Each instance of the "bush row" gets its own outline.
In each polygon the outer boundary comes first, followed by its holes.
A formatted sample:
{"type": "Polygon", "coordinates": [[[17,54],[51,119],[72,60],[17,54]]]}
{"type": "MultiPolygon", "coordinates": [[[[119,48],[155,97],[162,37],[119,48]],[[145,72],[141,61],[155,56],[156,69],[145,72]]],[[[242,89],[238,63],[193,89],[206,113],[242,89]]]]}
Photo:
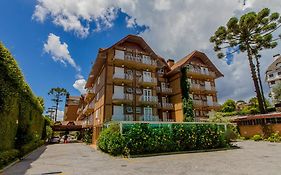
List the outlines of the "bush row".
{"type": "Polygon", "coordinates": [[[22,73],[11,53],[0,42],[0,110],[0,151],[11,150],[9,149],[19,148],[23,145],[36,140],[41,139],[43,133],[44,123],[44,119],[42,115],[43,110],[43,106],[40,104],[40,100],[32,92],[32,91],[25,81],[22,73]]]}
{"type": "Polygon", "coordinates": [[[268,137],[267,138],[258,134],[254,135],[251,139],[251,140],[258,141],[265,140],[263,141],[276,142],[281,142],[281,135],[277,132],[275,133],[270,133],[272,134],[268,137]]]}
{"type": "Polygon", "coordinates": [[[6,151],[0,152],[0,169],[2,168],[11,162],[17,159],[19,155],[19,151],[15,149],[10,149],[12,150],[8,150],[6,151]]]}
{"type": "Polygon", "coordinates": [[[98,147],[103,151],[113,155],[117,155],[121,154],[125,155],[130,154],[141,154],[163,152],[183,151],[205,149],[220,148],[225,147],[229,145],[229,141],[226,137],[224,130],[224,126],[220,125],[212,124],[172,124],[168,126],[155,126],[145,123],[140,124],[134,124],[128,128],[123,130],[123,134],[120,133],[118,124],[112,124],[107,128],[102,131],[98,140],[98,147]]]}
{"type": "Polygon", "coordinates": [[[45,141],[43,140],[37,140],[39,141],[34,141],[24,145],[20,148],[20,156],[23,156],[34,150],[39,147],[43,145],[44,145],[45,141]]]}

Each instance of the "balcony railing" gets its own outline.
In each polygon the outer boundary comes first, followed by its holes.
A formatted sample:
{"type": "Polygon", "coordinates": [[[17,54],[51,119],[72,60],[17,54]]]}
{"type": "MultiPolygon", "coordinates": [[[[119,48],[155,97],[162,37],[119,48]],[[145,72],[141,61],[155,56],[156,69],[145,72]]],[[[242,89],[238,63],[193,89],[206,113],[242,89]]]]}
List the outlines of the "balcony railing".
{"type": "Polygon", "coordinates": [[[135,56],[128,54],[126,54],[124,58],[124,60],[133,61],[140,63],[146,64],[149,65],[157,66],[157,61],[154,60],[149,57],[145,56],[143,56],[139,55],[135,56]]]}
{"type": "Polygon", "coordinates": [[[171,103],[162,103],[162,108],[167,109],[173,109],[174,107],[175,106],[171,103]]]}
{"type": "Polygon", "coordinates": [[[155,115],[144,115],[140,116],[139,120],[142,121],[160,121],[159,118],[159,116],[155,115]]]}
{"type": "Polygon", "coordinates": [[[133,76],[129,74],[124,74],[126,73],[122,74],[115,74],[114,73],[113,78],[124,79],[129,80],[133,80],[133,76]]]}
{"type": "Polygon", "coordinates": [[[188,72],[198,74],[205,75],[213,77],[216,77],[216,74],[214,72],[208,71],[204,71],[200,69],[196,69],[191,67],[188,71],[188,72]]]}
{"type": "Polygon", "coordinates": [[[157,78],[153,77],[148,77],[150,78],[147,77],[145,78],[139,78],[139,82],[144,82],[153,83],[157,83],[157,78]]]}
{"type": "Polygon", "coordinates": [[[115,94],[117,95],[113,94],[112,99],[121,100],[133,100],[133,94],[124,93],[122,94],[115,94]]]}
{"type": "Polygon", "coordinates": [[[115,115],[117,116],[113,115],[112,117],[112,120],[117,121],[134,121],[133,115],[131,114],[125,114],[121,115],[115,115]]]}
{"type": "Polygon", "coordinates": [[[202,91],[206,90],[205,87],[206,86],[202,86],[199,84],[191,84],[190,89],[193,90],[197,90],[202,91]]]}
{"type": "Polygon", "coordinates": [[[140,96],[140,101],[143,102],[153,102],[158,103],[158,96],[147,96],[144,95],[140,96]]]}
{"type": "Polygon", "coordinates": [[[160,92],[168,94],[171,94],[173,92],[172,88],[164,87],[157,87],[156,91],[157,89],[157,92],[161,93],[160,92]]]}

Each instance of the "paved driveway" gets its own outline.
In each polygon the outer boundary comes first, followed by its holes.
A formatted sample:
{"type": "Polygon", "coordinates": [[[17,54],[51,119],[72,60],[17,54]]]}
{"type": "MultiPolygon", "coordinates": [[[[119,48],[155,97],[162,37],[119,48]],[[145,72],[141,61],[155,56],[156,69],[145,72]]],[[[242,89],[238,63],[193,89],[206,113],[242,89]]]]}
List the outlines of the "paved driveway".
{"type": "Polygon", "coordinates": [[[163,175],[168,174],[174,175],[178,174],[181,175],[185,174],[194,175],[253,175],[277,175],[281,174],[281,144],[262,142],[245,141],[236,143],[242,148],[239,149],[223,151],[199,153],[195,153],[172,155],[149,157],[125,159],[112,157],[95,150],[88,146],[80,143],[70,144],[63,144],[49,145],[40,149],[19,163],[13,166],[3,173],[6,175],[31,174],[29,175],[50,174],[78,175],[82,174],[109,175],[131,175],[150,174],[148,175],[159,174],[163,175]]]}

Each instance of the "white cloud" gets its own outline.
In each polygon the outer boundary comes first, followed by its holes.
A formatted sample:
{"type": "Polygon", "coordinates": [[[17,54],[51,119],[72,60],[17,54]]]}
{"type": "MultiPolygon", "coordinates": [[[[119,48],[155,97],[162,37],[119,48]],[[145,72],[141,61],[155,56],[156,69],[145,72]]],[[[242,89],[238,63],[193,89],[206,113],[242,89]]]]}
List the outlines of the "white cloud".
{"type": "Polygon", "coordinates": [[[51,55],[53,60],[56,61],[58,61],[66,65],[66,63],[70,64],[73,68],[74,67],[79,73],[81,69],[80,68],[75,62],[71,56],[68,49],[68,45],[64,42],[63,43],[60,41],[60,37],[55,35],[52,33],[50,33],[46,42],[45,44],[44,42],[44,46],[43,50],[47,53],[51,55]]]}
{"type": "Polygon", "coordinates": [[[78,81],[77,79],[73,85],[74,88],[78,90],[81,94],[85,94],[86,92],[85,86],[86,82],[86,80],[84,79],[78,79],[78,81]]]}
{"type": "MultiPolygon", "coordinates": [[[[173,58],[177,60],[194,50],[199,50],[205,52],[226,77],[217,80],[218,94],[221,102],[228,98],[241,99],[245,99],[255,95],[252,82],[247,59],[244,53],[235,56],[233,65],[229,66],[222,60],[218,60],[212,48],[212,44],[208,41],[210,37],[220,25],[225,25],[228,19],[233,16],[239,16],[248,11],[258,11],[267,6],[273,11],[281,12],[280,0],[261,1],[253,0],[247,2],[246,6],[242,6],[242,0],[236,0],[232,1],[226,0],[203,0],[180,0],[176,1],[168,0],[155,1],[132,0],[110,0],[106,1],[100,0],[39,0],[33,15],[33,18],[43,22],[48,16],[58,25],[62,26],[67,31],[73,31],[77,33],[81,36],[88,36],[90,23],[93,22],[97,25],[93,30],[97,28],[101,30],[112,26],[117,14],[118,9],[129,16],[127,19],[127,27],[142,25],[148,26],[150,30],[145,30],[141,35],[157,53],[166,58],[173,58]],[[79,25],[69,24],[73,28],[66,28],[64,23],[73,18],[79,25]]],[[[261,67],[262,76],[263,81],[266,68],[272,60],[272,55],[280,52],[281,48],[279,45],[276,49],[269,51],[262,52],[261,67]]],[[[267,85],[264,83],[266,95],[268,91],[267,85]]]]}
{"type": "Polygon", "coordinates": [[[126,17],[125,19],[127,24],[126,27],[128,28],[132,28],[136,26],[137,24],[136,23],[136,19],[135,19],[131,17],[126,17]]]}

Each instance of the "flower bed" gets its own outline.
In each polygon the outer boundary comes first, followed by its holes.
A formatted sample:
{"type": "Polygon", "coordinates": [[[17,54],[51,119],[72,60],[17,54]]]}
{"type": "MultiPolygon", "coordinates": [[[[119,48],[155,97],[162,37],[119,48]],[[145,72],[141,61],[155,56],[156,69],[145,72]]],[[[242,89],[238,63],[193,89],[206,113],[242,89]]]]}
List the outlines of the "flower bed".
{"type": "Polygon", "coordinates": [[[98,140],[98,147],[103,151],[112,155],[121,155],[119,154],[127,155],[131,154],[134,155],[139,154],[156,153],[167,152],[182,151],[197,150],[208,149],[221,148],[229,146],[229,141],[226,137],[225,132],[225,125],[218,124],[202,123],[122,123],[109,124],[109,126],[102,131],[98,140]]]}

